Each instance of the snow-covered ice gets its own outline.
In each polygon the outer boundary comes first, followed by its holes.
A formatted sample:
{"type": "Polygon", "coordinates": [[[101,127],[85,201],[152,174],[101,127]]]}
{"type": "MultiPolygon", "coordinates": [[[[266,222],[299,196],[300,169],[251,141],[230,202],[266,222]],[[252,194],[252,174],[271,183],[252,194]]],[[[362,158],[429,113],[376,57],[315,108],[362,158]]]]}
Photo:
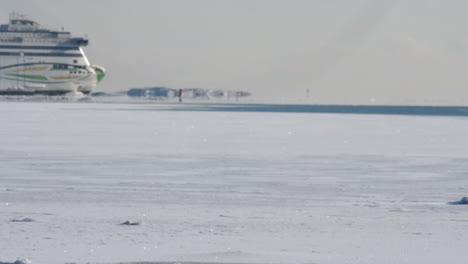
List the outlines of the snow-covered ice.
{"type": "Polygon", "coordinates": [[[468,258],[468,206],[454,206],[449,203],[468,195],[468,118],[461,116],[370,115],[216,111],[184,111],[184,105],[148,103],[36,102],[0,102],[0,262],[11,263],[25,257],[33,263],[114,263],[175,261],[233,263],[465,263],[468,258]],[[142,223],[134,226],[122,226],[125,221],[142,223]]]}

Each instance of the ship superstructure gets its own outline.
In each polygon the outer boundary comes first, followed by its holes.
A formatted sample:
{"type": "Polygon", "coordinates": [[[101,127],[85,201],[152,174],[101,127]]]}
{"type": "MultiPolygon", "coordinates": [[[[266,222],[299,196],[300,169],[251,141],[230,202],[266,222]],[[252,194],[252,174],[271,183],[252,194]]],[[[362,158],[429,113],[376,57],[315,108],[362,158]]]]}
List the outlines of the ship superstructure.
{"type": "Polygon", "coordinates": [[[105,76],[104,68],[90,64],[83,50],[88,44],[88,39],[83,37],[72,37],[70,32],[46,29],[36,22],[13,12],[10,16],[9,24],[0,25],[0,94],[46,94],[51,95],[75,92],[90,93],[105,76]]]}

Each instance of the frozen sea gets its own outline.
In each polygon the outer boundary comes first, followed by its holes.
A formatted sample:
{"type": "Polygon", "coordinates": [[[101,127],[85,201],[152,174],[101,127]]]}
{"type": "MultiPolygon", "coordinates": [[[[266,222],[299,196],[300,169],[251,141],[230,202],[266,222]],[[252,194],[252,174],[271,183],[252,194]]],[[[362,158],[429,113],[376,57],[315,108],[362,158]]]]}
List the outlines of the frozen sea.
{"type": "Polygon", "coordinates": [[[377,108],[251,105],[176,104],[152,102],[32,102],[2,101],[0,108],[0,263],[11,263],[19,259],[27,259],[33,263],[134,263],[138,262],[252,263],[465,263],[468,259],[468,205],[449,204],[468,195],[468,111],[464,108],[377,108]],[[136,222],[140,225],[120,225],[126,221],[136,222]]]}

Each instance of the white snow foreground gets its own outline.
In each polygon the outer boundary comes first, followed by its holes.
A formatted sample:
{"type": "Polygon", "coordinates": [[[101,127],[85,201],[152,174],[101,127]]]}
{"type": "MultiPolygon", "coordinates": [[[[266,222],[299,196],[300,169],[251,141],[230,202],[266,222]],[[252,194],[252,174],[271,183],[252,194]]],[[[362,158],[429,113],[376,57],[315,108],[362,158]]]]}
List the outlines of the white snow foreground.
{"type": "Polygon", "coordinates": [[[18,256],[26,257],[34,263],[127,263],[159,261],[217,263],[465,263],[468,258],[468,211],[465,205],[456,206],[449,203],[467,195],[468,147],[468,120],[464,117],[436,117],[365,115],[163,111],[166,105],[142,104],[34,102],[1,102],[0,107],[0,241],[0,261],[14,261],[18,256]],[[143,225],[120,225],[126,221],[143,225]]]}

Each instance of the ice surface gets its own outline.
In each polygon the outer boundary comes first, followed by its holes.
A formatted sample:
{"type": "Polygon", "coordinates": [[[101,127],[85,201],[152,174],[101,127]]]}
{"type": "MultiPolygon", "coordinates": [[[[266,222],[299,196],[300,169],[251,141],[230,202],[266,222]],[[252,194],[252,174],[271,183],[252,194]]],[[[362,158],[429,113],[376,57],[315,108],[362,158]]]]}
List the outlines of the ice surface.
{"type": "Polygon", "coordinates": [[[1,102],[0,107],[0,256],[0,261],[13,262],[20,257],[26,257],[34,263],[126,263],[139,262],[276,263],[467,263],[468,211],[466,207],[447,204],[467,195],[468,147],[468,118],[461,116],[353,115],[238,111],[192,111],[194,106],[165,104],[69,102],[1,102]],[[145,224],[129,227],[118,225],[130,219],[145,224]],[[10,220],[30,218],[35,222],[17,223],[10,220]]]}

